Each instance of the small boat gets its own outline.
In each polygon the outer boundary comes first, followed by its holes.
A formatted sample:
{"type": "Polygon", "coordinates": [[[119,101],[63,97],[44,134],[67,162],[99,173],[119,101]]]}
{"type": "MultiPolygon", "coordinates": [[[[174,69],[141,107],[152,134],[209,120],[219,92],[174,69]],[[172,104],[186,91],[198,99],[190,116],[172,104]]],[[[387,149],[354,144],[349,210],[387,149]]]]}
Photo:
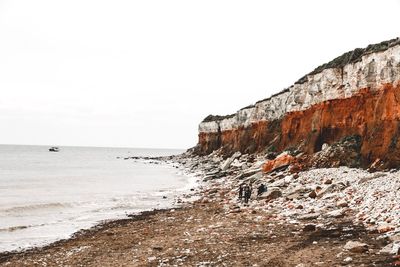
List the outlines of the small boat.
{"type": "Polygon", "coordinates": [[[52,147],[48,149],[50,150],[48,151],[53,152],[59,152],[59,148],[57,147],[52,147]]]}

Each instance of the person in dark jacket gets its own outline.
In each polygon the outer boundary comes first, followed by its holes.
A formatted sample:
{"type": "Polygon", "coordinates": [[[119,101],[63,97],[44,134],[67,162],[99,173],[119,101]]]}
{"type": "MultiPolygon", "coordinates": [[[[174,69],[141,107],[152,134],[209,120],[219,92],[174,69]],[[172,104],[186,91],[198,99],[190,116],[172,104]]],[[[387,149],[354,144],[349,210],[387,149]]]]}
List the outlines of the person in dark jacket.
{"type": "Polygon", "coordinates": [[[251,194],[252,188],[248,185],[247,184],[244,188],[244,201],[246,205],[248,203],[251,196],[251,194]]]}
{"type": "Polygon", "coordinates": [[[238,191],[239,195],[239,200],[241,201],[243,197],[243,184],[240,184],[239,189],[239,193],[238,191]]]}
{"type": "Polygon", "coordinates": [[[266,186],[264,184],[260,184],[258,188],[257,189],[257,196],[259,196],[267,190],[266,186]]]}

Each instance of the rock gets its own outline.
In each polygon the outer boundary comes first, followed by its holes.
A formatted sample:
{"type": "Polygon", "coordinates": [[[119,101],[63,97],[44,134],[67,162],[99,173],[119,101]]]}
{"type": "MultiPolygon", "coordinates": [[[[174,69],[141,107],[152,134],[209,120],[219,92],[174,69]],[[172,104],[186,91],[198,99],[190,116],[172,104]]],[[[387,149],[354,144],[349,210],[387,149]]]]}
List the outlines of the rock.
{"type": "Polygon", "coordinates": [[[322,146],[321,150],[324,151],[328,149],[329,148],[329,144],[325,143],[322,145],[322,146]]]}
{"type": "MultiPolygon", "coordinates": [[[[300,172],[305,168],[305,166],[296,162],[290,165],[289,171],[294,174],[296,175],[300,172]]],[[[296,176],[293,177],[297,178],[296,176]]],[[[298,157],[297,155],[296,157],[298,157]]]]}
{"type": "Polygon", "coordinates": [[[348,207],[348,205],[347,201],[342,199],[343,200],[339,200],[336,204],[336,206],[341,207],[348,207]]]}
{"type": "Polygon", "coordinates": [[[218,189],[216,188],[212,188],[208,190],[207,193],[210,194],[214,194],[218,192],[218,189]]]}
{"type": "Polygon", "coordinates": [[[241,168],[244,163],[245,165],[245,162],[242,162],[237,159],[235,159],[231,164],[232,168],[233,167],[241,168]]]}
{"type": "Polygon", "coordinates": [[[382,159],[377,158],[370,166],[368,169],[368,171],[373,172],[384,169],[384,165],[382,161],[380,160],[382,159]]]}
{"type": "Polygon", "coordinates": [[[308,220],[317,219],[320,215],[320,213],[311,213],[309,214],[301,215],[296,218],[299,220],[308,220]]]}
{"type": "Polygon", "coordinates": [[[317,194],[315,190],[312,191],[307,195],[311,198],[316,198],[317,196],[317,194]]]}
{"type": "Polygon", "coordinates": [[[345,212],[344,209],[339,209],[337,210],[336,210],[329,212],[325,214],[327,218],[328,217],[336,218],[344,216],[345,212]]]}
{"type": "Polygon", "coordinates": [[[254,182],[262,178],[263,176],[262,172],[260,171],[252,175],[247,178],[246,177],[246,181],[250,181],[254,182]]]}
{"type": "Polygon", "coordinates": [[[302,195],[308,191],[309,190],[300,185],[298,185],[292,189],[287,191],[285,195],[286,199],[291,200],[300,198],[305,197],[302,195]]]}
{"type": "Polygon", "coordinates": [[[293,193],[285,196],[287,200],[291,200],[300,198],[302,196],[298,193],[293,193]]]}
{"type": "Polygon", "coordinates": [[[205,175],[203,179],[204,182],[217,179],[221,178],[226,175],[226,172],[222,171],[218,171],[220,170],[213,172],[211,172],[205,175]]]}
{"type": "Polygon", "coordinates": [[[350,257],[346,257],[343,261],[344,262],[347,264],[353,261],[354,260],[350,257]]]}
{"type": "Polygon", "coordinates": [[[222,171],[226,171],[231,165],[235,159],[239,158],[241,155],[241,153],[239,152],[235,152],[230,158],[226,159],[224,163],[220,167],[222,171]]]}
{"type": "Polygon", "coordinates": [[[399,242],[400,244],[400,233],[397,233],[397,234],[390,236],[389,239],[394,242],[399,242]]]}
{"type": "Polygon", "coordinates": [[[295,158],[292,156],[286,153],[281,153],[277,158],[273,160],[269,160],[266,162],[264,164],[262,168],[265,173],[268,173],[282,167],[290,165],[291,163],[295,161],[295,158]]]}
{"type": "Polygon", "coordinates": [[[269,201],[270,200],[278,198],[282,196],[282,192],[278,189],[274,188],[274,189],[269,190],[258,197],[260,199],[265,199],[269,201]]]}
{"type": "Polygon", "coordinates": [[[210,171],[206,173],[205,172],[205,176],[214,176],[220,173],[220,170],[219,169],[215,169],[215,170],[210,171]]]}
{"type": "Polygon", "coordinates": [[[303,231],[315,231],[316,229],[316,225],[314,224],[307,224],[303,229],[303,231]]]}
{"type": "Polygon", "coordinates": [[[385,233],[393,230],[396,228],[392,225],[388,224],[383,224],[377,227],[377,231],[380,233],[385,233]]]}
{"type": "Polygon", "coordinates": [[[333,192],[338,186],[335,184],[331,184],[327,186],[328,187],[323,188],[320,190],[319,191],[317,195],[318,198],[321,198],[324,194],[333,192]]]}
{"type": "Polygon", "coordinates": [[[206,203],[210,203],[210,199],[205,197],[203,197],[200,201],[201,203],[206,204],[206,203]]]}
{"type": "Polygon", "coordinates": [[[344,249],[355,253],[359,253],[366,252],[368,249],[368,245],[364,243],[362,243],[358,241],[348,241],[344,247],[344,249]]]}
{"type": "Polygon", "coordinates": [[[280,179],[270,184],[271,187],[282,187],[286,185],[286,182],[284,178],[280,179]]]}
{"type": "Polygon", "coordinates": [[[261,171],[259,168],[255,168],[257,169],[249,169],[233,178],[235,180],[240,180],[253,175],[261,171]]]}
{"type": "Polygon", "coordinates": [[[389,254],[394,254],[394,255],[398,254],[398,252],[400,248],[400,243],[394,242],[392,243],[391,243],[386,246],[380,250],[380,253],[389,254]]]}
{"type": "Polygon", "coordinates": [[[358,184],[361,184],[371,181],[371,180],[379,178],[384,177],[388,174],[384,173],[375,173],[374,175],[360,178],[358,181],[358,184]]]}
{"type": "Polygon", "coordinates": [[[152,262],[156,260],[157,258],[154,256],[149,257],[147,258],[148,262],[152,262]]]}
{"type": "Polygon", "coordinates": [[[233,161],[233,159],[231,158],[227,158],[229,159],[226,159],[224,163],[220,165],[222,166],[220,167],[222,171],[226,171],[230,166],[233,161]]]}

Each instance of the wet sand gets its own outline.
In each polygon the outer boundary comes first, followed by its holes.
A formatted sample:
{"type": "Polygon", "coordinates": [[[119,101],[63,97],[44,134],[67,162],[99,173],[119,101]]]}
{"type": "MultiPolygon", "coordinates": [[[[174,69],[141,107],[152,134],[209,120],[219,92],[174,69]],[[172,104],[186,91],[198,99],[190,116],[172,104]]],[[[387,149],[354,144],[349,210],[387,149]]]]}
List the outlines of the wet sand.
{"type": "Polygon", "coordinates": [[[378,253],[384,244],[376,238],[379,234],[366,231],[363,227],[352,225],[350,221],[338,219],[327,228],[305,231],[304,226],[278,221],[274,213],[258,211],[245,207],[235,212],[225,212],[221,199],[207,203],[197,202],[178,209],[151,211],[126,219],[109,222],[78,233],[71,239],[60,241],[45,247],[17,253],[4,253],[0,255],[0,266],[275,266],[344,266],[390,266],[393,260],[390,256],[378,253]],[[357,239],[370,245],[367,253],[353,253],[342,250],[347,241],[357,239]],[[351,263],[342,260],[351,256],[351,263]]]}

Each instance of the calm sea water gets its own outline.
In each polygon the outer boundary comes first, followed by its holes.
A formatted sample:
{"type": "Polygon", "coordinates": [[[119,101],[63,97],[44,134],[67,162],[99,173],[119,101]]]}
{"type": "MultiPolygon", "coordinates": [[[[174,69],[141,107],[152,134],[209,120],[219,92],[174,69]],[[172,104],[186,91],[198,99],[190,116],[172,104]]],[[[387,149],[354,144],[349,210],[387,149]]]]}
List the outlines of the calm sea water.
{"type": "Polygon", "coordinates": [[[40,146],[26,146],[0,145],[0,251],[6,251],[42,245],[64,238],[68,238],[73,233],[81,229],[88,228],[103,220],[127,217],[126,214],[154,208],[163,208],[171,206],[175,195],[179,194],[193,186],[193,179],[182,174],[172,166],[147,164],[116,158],[130,156],[155,156],[176,154],[182,152],[178,150],[170,150],[111,148],[61,147],[60,152],[48,152],[48,147],[40,146]]]}

